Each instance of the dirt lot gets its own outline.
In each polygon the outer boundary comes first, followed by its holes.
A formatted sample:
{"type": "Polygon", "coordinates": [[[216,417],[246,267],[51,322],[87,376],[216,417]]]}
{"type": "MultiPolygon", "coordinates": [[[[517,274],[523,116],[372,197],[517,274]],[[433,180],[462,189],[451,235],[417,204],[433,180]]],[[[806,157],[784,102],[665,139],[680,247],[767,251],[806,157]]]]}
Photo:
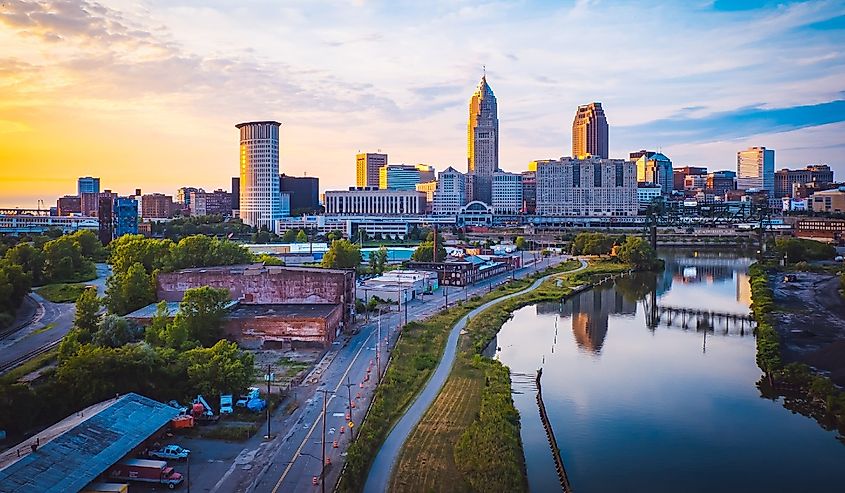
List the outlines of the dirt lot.
{"type": "Polygon", "coordinates": [[[785,282],[783,273],[770,277],[778,310],[775,314],[777,322],[777,328],[782,338],[783,359],[787,362],[799,361],[829,373],[833,381],[839,385],[845,385],[845,302],[839,293],[840,286],[838,277],[828,274],[800,272],[794,274],[795,281],[785,282]]]}

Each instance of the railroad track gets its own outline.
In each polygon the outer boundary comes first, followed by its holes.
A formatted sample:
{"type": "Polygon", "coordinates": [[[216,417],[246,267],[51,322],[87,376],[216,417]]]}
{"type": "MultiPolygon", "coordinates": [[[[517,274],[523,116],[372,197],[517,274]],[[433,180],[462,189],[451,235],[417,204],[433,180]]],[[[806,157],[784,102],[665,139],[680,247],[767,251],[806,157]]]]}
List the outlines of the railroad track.
{"type": "Polygon", "coordinates": [[[9,371],[19,366],[33,358],[50,351],[55,348],[61,343],[61,339],[60,339],[28,352],[13,360],[5,363],[0,364],[0,374],[4,374],[9,371]]]}
{"type": "Polygon", "coordinates": [[[35,309],[31,318],[23,323],[14,324],[4,329],[0,330],[0,339],[3,339],[17,332],[30,325],[39,321],[44,314],[44,307],[28,294],[24,299],[23,303],[35,305],[35,309]]]}

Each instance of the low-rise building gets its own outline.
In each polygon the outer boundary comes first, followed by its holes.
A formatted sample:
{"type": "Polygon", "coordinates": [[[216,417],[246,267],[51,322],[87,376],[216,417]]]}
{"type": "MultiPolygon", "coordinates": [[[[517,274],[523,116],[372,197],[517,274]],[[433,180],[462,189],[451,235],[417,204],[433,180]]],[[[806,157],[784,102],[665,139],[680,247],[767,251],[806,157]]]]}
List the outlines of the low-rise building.
{"type": "Polygon", "coordinates": [[[636,216],[638,211],[637,190],[637,171],[634,162],[617,159],[605,159],[597,158],[575,159],[565,157],[557,161],[538,162],[537,173],[537,215],[550,216],[598,217],[605,216],[613,217],[636,216]]]}
{"type": "Polygon", "coordinates": [[[325,192],[326,213],[330,215],[420,215],[425,213],[426,207],[426,195],[422,192],[418,192],[414,189],[410,190],[384,190],[367,187],[362,188],[351,187],[347,191],[329,191],[325,192]]]}
{"type": "Polygon", "coordinates": [[[520,213],[523,207],[523,198],[522,175],[518,173],[511,173],[503,171],[494,171],[492,178],[492,196],[491,205],[495,215],[515,215],[520,213]]]}
{"type": "Polygon", "coordinates": [[[795,226],[795,236],[801,238],[813,239],[837,243],[841,243],[845,236],[845,219],[819,218],[801,218],[795,226]]]}
{"type": "Polygon", "coordinates": [[[845,187],[841,187],[837,189],[820,191],[813,193],[810,199],[812,203],[812,211],[817,212],[840,213],[845,212],[845,187]]]}
{"type": "Polygon", "coordinates": [[[373,297],[386,301],[405,303],[422,295],[431,293],[439,288],[438,276],[435,272],[418,270],[396,270],[387,272],[381,276],[366,280],[357,286],[357,297],[366,303],[373,297]]]}
{"type": "Polygon", "coordinates": [[[232,194],[221,189],[210,192],[200,191],[190,192],[190,201],[189,206],[191,216],[219,215],[226,217],[231,217],[232,213],[232,194]]]}
{"type": "Polygon", "coordinates": [[[145,219],[167,219],[173,217],[175,207],[172,196],[159,193],[154,193],[150,194],[145,194],[141,196],[141,217],[145,219]]]}
{"type": "Polygon", "coordinates": [[[57,201],[57,215],[62,216],[77,215],[81,215],[82,210],[81,207],[81,197],[77,196],[62,196],[57,201]]]}
{"type": "Polygon", "coordinates": [[[658,185],[650,183],[638,183],[637,192],[637,199],[640,206],[642,208],[654,202],[654,201],[662,196],[662,188],[658,185]]]}

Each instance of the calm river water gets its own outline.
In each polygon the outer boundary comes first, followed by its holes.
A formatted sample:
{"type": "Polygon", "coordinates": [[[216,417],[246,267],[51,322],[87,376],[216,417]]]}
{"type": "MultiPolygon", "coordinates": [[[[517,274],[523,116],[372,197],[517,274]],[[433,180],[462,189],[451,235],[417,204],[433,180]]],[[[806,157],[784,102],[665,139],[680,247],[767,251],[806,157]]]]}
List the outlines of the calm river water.
{"type": "Polygon", "coordinates": [[[637,491],[664,492],[733,491],[754,492],[845,492],[845,446],[811,419],[788,411],[777,401],[763,399],[755,384],[762,374],[755,364],[755,342],[746,325],[736,322],[714,321],[712,331],[702,330],[693,319],[687,321],[688,329],[681,328],[685,318],[678,313],[670,327],[666,308],[700,309],[737,314],[749,314],[750,292],[746,270],[752,260],[729,255],[691,252],[665,253],[666,271],[660,274],[640,275],[610,282],[560,303],[546,303],[519,309],[496,337],[497,357],[511,369],[517,407],[521,414],[522,432],[531,491],[539,492],[560,490],[549,447],[538,413],[534,375],[539,366],[543,368],[543,396],[573,489],[579,493],[637,491]],[[655,321],[653,314],[664,314],[652,329],[646,321],[655,321]]]}

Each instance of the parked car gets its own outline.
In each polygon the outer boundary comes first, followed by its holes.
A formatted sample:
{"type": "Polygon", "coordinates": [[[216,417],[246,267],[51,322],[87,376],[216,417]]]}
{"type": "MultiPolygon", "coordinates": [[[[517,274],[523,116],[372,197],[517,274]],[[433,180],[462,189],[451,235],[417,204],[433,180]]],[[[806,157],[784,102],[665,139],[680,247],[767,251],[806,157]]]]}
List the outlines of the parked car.
{"type": "Polygon", "coordinates": [[[230,394],[226,395],[220,395],[220,408],[219,412],[221,415],[226,414],[233,414],[233,396],[230,394]]]}
{"type": "Polygon", "coordinates": [[[181,446],[173,444],[165,446],[159,449],[150,451],[148,455],[154,458],[172,460],[186,460],[190,454],[190,450],[182,448],[181,446]]]}

